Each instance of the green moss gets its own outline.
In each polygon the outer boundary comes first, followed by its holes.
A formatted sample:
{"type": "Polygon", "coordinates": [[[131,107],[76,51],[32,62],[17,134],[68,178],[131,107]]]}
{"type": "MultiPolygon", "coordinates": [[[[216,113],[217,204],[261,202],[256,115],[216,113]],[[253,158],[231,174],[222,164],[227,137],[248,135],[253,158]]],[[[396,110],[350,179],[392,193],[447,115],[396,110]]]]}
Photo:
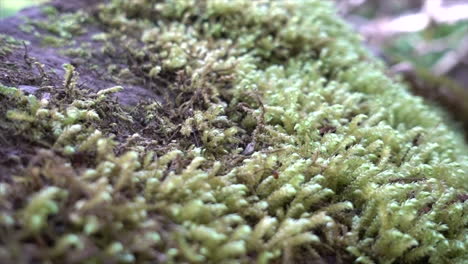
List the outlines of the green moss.
{"type": "Polygon", "coordinates": [[[346,263],[462,263],[466,260],[468,151],[460,133],[453,130],[442,114],[387,77],[381,64],[369,56],[356,36],[334,13],[328,1],[266,1],[226,0],[182,1],[118,0],[100,7],[96,20],[107,32],[103,54],[125,56],[136,64],[123,70],[116,64],[107,66],[108,72],[158,90],[166,100],[142,103],[131,109],[116,104],[111,94],[127,92],[124,85],[93,92],[78,89],[79,76],[72,66],[67,65],[63,84],[50,90],[50,99],[27,96],[12,88],[0,87],[0,98],[15,105],[7,109],[7,126],[32,142],[41,142],[47,149],[39,151],[23,174],[0,185],[0,259],[14,262],[21,259],[19,252],[33,248],[37,260],[61,263],[76,259],[86,263],[116,262],[121,263],[268,263],[282,260],[290,263],[318,259],[332,259],[346,263]]]}
{"type": "Polygon", "coordinates": [[[34,34],[42,39],[42,45],[46,46],[59,47],[74,45],[76,43],[72,38],[82,35],[86,33],[86,27],[91,21],[89,15],[83,12],[69,13],[60,14],[56,9],[51,6],[47,6],[42,9],[47,18],[45,19],[28,20],[27,24],[22,25],[23,30],[30,32],[34,32],[34,34]],[[44,33],[40,33],[34,30],[37,29],[45,31],[44,33]]]}
{"type": "MultiPolygon", "coordinates": [[[[89,20],[87,14],[80,12],[75,13],[71,14],[71,13],[60,14],[56,12],[50,11],[44,11],[48,16],[46,21],[34,21],[33,24],[39,28],[43,29],[50,33],[62,38],[70,39],[74,36],[79,35],[85,33],[84,26],[89,20]]],[[[52,9],[46,9],[49,10],[54,10],[52,9]]]]}
{"type": "Polygon", "coordinates": [[[42,39],[41,44],[44,46],[58,47],[62,47],[70,44],[70,41],[64,39],[49,35],[45,35],[47,36],[43,36],[42,39]]]}
{"type": "MultiPolygon", "coordinates": [[[[10,36],[2,34],[0,34],[0,45],[1,43],[0,52],[0,56],[6,56],[10,54],[13,50],[22,46],[22,42],[10,36]]],[[[28,44],[28,42],[25,42],[25,44],[28,44]]]]}

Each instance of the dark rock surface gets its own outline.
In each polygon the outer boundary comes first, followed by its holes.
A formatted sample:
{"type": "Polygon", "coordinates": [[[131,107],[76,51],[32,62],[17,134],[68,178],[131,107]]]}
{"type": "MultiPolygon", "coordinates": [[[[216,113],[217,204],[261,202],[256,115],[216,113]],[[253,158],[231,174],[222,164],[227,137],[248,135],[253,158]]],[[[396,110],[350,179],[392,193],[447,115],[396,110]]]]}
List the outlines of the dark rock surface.
{"type": "MultiPolygon", "coordinates": [[[[107,66],[112,62],[112,58],[98,57],[92,57],[94,67],[78,58],[73,58],[63,54],[63,50],[77,47],[82,43],[91,43],[91,49],[100,49],[102,44],[92,40],[92,35],[102,33],[102,29],[92,24],[87,25],[85,33],[75,38],[75,43],[60,48],[47,46],[41,43],[41,37],[51,33],[38,29],[40,36],[22,30],[21,26],[30,21],[40,21],[46,19],[41,7],[32,7],[19,12],[16,16],[0,20],[0,34],[12,37],[18,41],[23,42],[23,48],[15,49],[8,55],[0,58],[0,83],[9,86],[18,87],[29,93],[38,90],[41,86],[62,83],[65,72],[63,68],[63,64],[72,64],[80,75],[79,86],[83,88],[97,91],[119,85],[123,86],[124,90],[117,94],[120,104],[132,106],[143,100],[158,98],[154,91],[141,85],[117,82],[107,77],[107,66]],[[31,61],[36,61],[44,65],[44,69],[50,77],[46,82],[41,76],[40,70],[32,65],[31,61]]],[[[92,14],[98,3],[104,1],[89,1],[56,1],[50,4],[60,12],[71,12],[82,9],[92,14]]]]}

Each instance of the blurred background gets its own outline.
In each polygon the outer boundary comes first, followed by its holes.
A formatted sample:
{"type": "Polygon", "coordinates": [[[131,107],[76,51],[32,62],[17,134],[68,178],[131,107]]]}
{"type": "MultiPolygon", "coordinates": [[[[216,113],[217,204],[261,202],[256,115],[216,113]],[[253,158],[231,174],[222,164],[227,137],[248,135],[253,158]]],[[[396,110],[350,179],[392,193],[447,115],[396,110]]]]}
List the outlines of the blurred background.
{"type": "Polygon", "coordinates": [[[452,117],[464,128],[468,140],[468,0],[394,0],[390,1],[380,0],[334,0],[338,7],[340,14],[360,32],[366,44],[375,55],[383,59],[390,66],[388,74],[407,83],[413,92],[426,98],[428,102],[444,108],[450,112],[452,117]]]}
{"type": "MultiPolygon", "coordinates": [[[[435,104],[448,110],[453,118],[458,121],[468,132],[468,0],[328,0],[335,2],[341,15],[357,30],[361,33],[366,44],[375,55],[383,59],[390,66],[388,74],[407,83],[415,94],[425,97],[429,103],[435,104]]],[[[23,8],[43,3],[48,0],[0,0],[0,19],[14,15],[23,8]]]]}
{"type": "Polygon", "coordinates": [[[27,7],[40,4],[47,1],[48,0],[0,0],[0,19],[6,17],[11,16],[18,12],[20,10],[27,7]]]}

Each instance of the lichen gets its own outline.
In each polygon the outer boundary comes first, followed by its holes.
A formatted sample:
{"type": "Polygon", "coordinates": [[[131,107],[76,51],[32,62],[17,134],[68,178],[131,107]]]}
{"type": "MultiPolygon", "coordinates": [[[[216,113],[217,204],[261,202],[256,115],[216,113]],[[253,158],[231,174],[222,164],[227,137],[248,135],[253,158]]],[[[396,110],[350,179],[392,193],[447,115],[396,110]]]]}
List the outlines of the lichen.
{"type": "Polygon", "coordinates": [[[125,83],[115,87],[98,87],[98,91],[80,89],[79,74],[73,66],[66,64],[62,83],[42,88],[37,95],[27,95],[16,88],[0,85],[0,122],[16,136],[40,148],[21,173],[0,184],[0,263],[269,263],[277,261],[292,263],[318,260],[342,263],[464,263],[467,258],[467,196],[468,149],[461,136],[439,110],[410,94],[405,87],[386,76],[384,66],[368,54],[355,34],[335,15],[330,3],[318,0],[290,1],[203,0],[197,1],[116,0],[101,5],[93,18],[106,32],[98,37],[105,45],[94,52],[133,62],[127,69],[115,63],[101,69],[117,80],[139,83],[158,91],[164,100],[150,100],[131,107],[120,105],[112,95],[126,92],[125,83]]]}

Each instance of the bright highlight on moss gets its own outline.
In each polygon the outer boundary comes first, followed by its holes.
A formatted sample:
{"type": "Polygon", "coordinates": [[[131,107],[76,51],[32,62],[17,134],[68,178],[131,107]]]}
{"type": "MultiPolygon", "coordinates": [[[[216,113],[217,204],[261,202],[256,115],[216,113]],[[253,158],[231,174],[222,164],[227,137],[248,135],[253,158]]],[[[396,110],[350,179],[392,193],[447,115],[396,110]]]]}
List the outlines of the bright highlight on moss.
{"type": "Polygon", "coordinates": [[[38,146],[38,150],[21,174],[0,185],[0,262],[13,263],[304,263],[312,260],[339,263],[463,263],[467,261],[468,234],[467,227],[468,149],[460,133],[454,130],[441,112],[409,93],[405,87],[386,76],[384,67],[366,52],[359,39],[335,14],[329,2],[316,0],[289,1],[205,0],[117,0],[100,6],[94,17],[84,16],[104,29],[97,39],[105,43],[98,52],[118,56],[121,47],[137,66],[122,70],[118,64],[107,67],[122,84],[114,87],[94,87],[97,91],[80,89],[78,71],[66,64],[63,84],[35,95],[26,95],[15,88],[0,86],[0,102],[9,102],[0,108],[0,121],[22,138],[38,146]],[[119,105],[113,95],[126,92],[124,79],[144,83],[162,94],[164,100],[143,102],[134,107],[119,105]]]}

